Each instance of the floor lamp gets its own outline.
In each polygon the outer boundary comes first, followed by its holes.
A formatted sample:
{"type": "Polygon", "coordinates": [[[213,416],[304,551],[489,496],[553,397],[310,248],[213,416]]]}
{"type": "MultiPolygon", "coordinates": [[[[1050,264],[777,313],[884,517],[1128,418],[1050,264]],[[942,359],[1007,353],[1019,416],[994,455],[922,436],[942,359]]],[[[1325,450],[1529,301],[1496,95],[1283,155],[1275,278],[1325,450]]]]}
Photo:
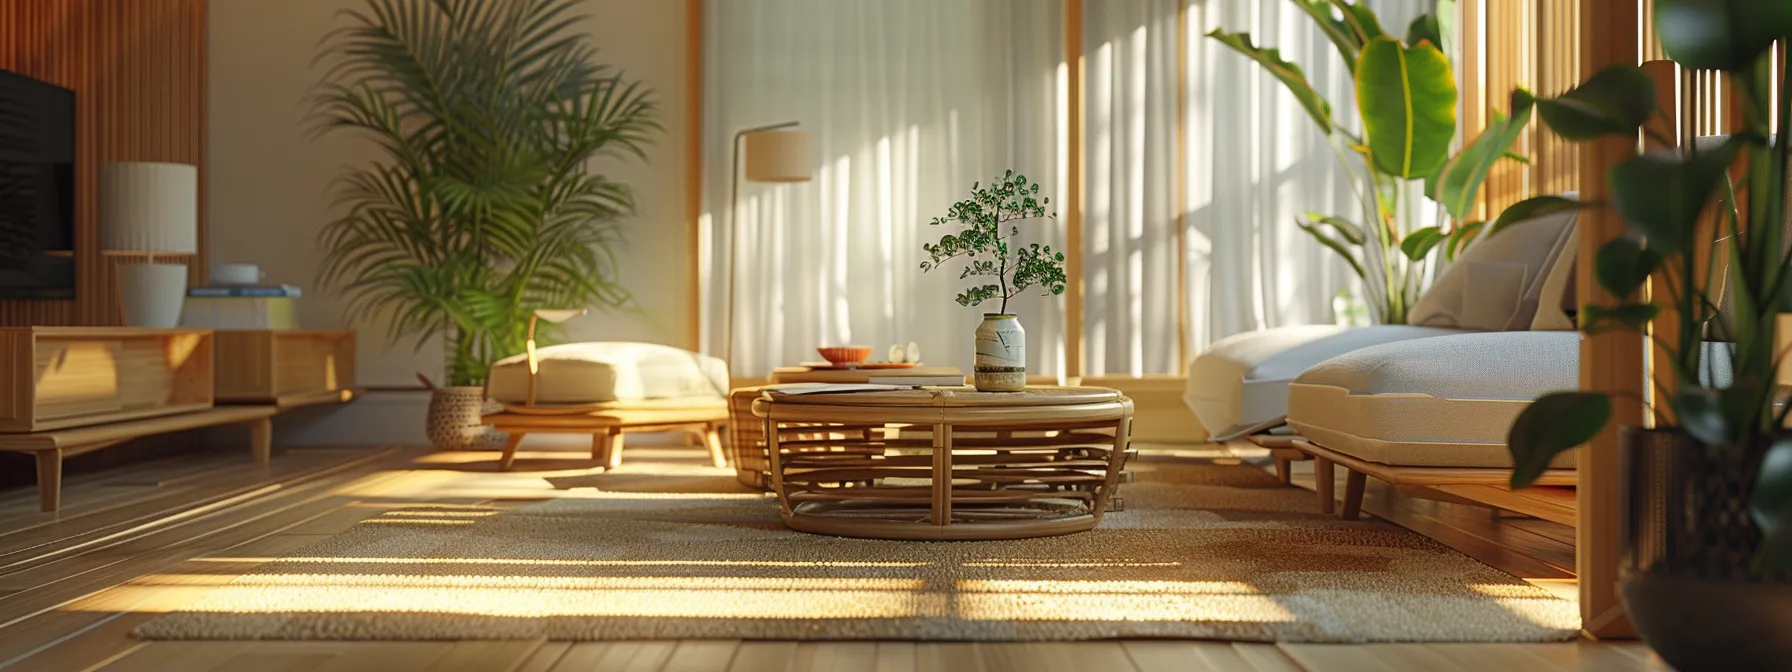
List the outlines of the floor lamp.
{"type": "Polygon", "coordinates": [[[743,175],[742,164],[744,159],[744,177],[745,181],[783,183],[811,181],[814,169],[814,156],[811,136],[807,131],[793,130],[800,122],[790,121],[740,130],[734,137],[734,159],[732,167],[730,224],[734,229],[728,237],[726,255],[728,262],[728,293],[722,359],[732,367],[736,297],[736,240],[740,230],[733,219],[739,214],[739,191],[743,175]]]}

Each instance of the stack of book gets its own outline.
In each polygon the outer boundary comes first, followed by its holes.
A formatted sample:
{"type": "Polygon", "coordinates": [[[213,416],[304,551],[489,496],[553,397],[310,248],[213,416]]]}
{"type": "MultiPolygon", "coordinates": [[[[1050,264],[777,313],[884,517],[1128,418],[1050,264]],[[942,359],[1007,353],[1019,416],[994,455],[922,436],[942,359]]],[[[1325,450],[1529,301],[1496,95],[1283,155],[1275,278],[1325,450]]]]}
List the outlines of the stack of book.
{"type": "Polygon", "coordinates": [[[293,285],[215,285],[190,288],[184,304],[181,323],[185,327],[230,330],[289,330],[297,328],[296,303],[302,291],[293,285]]]}

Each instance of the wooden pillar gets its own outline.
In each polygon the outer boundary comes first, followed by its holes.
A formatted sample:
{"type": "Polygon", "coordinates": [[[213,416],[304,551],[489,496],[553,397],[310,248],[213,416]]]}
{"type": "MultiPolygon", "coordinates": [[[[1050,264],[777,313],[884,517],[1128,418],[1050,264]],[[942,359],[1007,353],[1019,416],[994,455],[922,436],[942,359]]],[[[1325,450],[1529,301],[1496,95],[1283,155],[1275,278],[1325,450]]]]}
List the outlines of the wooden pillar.
{"type": "MultiPolygon", "coordinates": [[[[1618,427],[1643,424],[1643,339],[1634,333],[1613,330],[1580,338],[1580,388],[1616,394],[1613,421],[1599,436],[1578,451],[1577,487],[1577,564],[1583,631],[1598,638],[1632,638],[1636,635],[1617,593],[1619,509],[1618,427]]],[[[1638,31],[1642,17],[1636,0],[1580,0],[1580,40],[1581,80],[1609,65],[1639,63],[1638,31]]],[[[1593,275],[1594,255],[1600,246],[1623,233],[1624,225],[1614,210],[1603,208],[1583,211],[1578,224],[1577,297],[1580,304],[1613,305],[1619,301],[1599,286],[1593,275]]],[[[1635,154],[1637,142],[1635,138],[1609,137],[1583,145],[1580,156],[1580,200],[1599,201],[1607,199],[1607,170],[1617,162],[1635,154]]]]}

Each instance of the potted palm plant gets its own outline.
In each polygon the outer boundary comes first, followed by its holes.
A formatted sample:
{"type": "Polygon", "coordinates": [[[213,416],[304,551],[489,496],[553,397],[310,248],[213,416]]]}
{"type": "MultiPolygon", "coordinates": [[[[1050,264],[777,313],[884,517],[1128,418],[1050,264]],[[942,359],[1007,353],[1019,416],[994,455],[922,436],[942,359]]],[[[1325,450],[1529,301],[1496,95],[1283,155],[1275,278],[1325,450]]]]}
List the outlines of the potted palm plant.
{"type": "MultiPolygon", "coordinates": [[[[1677,387],[1653,390],[1654,403],[1670,409],[1672,421],[1652,428],[1624,428],[1622,448],[1626,504],[1621,594],[1637,628],[1663,658],[1680,670],[1779,669],[1792,652],[1792,507],[1792,440],[1784,431],[1788,408],[1781,402],[1776,317],[1792,308],[1792,260],[1786,253],[1786,164],[1792,128],[1792,101],[1784,93],[1791,82],[1773,46],[1792,35],[1792,3],[1739,0],[1656,0],[1655,26],[1666,53],[1684,68],[1725,71],[1739,95],[1746,126],[1740,133],[1676,151],[1648,151],[1626,159],[1610,170],[1610,203],[1634,235],[1609,241],[1596,252],[1593,276],[1620,303],[1581,308],[1582,330],[1624,329],[1650,338],[1662,354],[1654,366],[1672,369],[1677,387]],[[1678,324],[1649,324],[1666,305],[1679,314],[1678,324]],[[1653,274],[1662,280],[1648,299],[1632,300],[1653,274]],[[1714,204],[1721,222],[1714,230],[1699,223],[1714,204]],[[1733,181],[1729,177],[1733,166],[1746,166],[1746,175],[1733,181]]],[[[1550,129],[1570,141],[1648,133],[1661,144],[1674,144],[1646,123],[1657,113],[1653,83],[1640,69],[1623,65],[1598,72],[1573,91],[1538,105],[1550,129]]],[[[1556,455],[1590,440],[1608,425],[1614,400],[1599,392],[1564,391],[1540,397],[1519,416],[1509,434],[1514,489],[1533,483],[1556,455]]]]}
{"type": "Polygon", "coordinates": [[[1534,102],[1530,92],[1519,89],[1510,98],[1509,115],[1495,111],[1483,132],[1454,155],[1449,152],[1457,132],[1457,84],[1447,51],[1452,47],[1456,0],[1437,0],[1435,13],[1419,15],[1402,36],[1385,32],[1377,15],[1362,3],[1345,0],[1289,0],[1308,15],[1335,48],[1355,81],[1355,103],[1363,124],[1360,133],[1348,129],[1333,114],[1333,107],[1308,81],[1301,67],[1284,59],[1278,49],[1258,46],[1250,33],[1214,30],[1207,36],[1260,64],[1291,93],[1326,138],[1355,191],[1361,211],[1347,214],[1309,213],[1295,224],[1322,245],[1338,254],[1364,283],[1373,317],[1382,324],[1405,324],[1408,310],[1417,302],[1427,276],[1427,261],[1437,249],[1450,260],[1486,228],[1486,222],[1471,220],[1479,189],[1498,160],[1524,160],[1508,151],[1529,122],[1534,102]],[[1438,204],[1440,217],[1435,223],[1421,226],[1412,204],[1400,201],[1407,185],[1422,182],[1424,195],[1438,204]]]}
{"type": "Polygon", "coordinates": [[[960,306],[975,306],[987,301],[999,301],[998,313],[985,313],[977,330],[973,382],[979,391],[1006,392],[1024,390],[1026,383],[1025,332],[1017,316],[1007,311],[1008,301],[1031,287],[1040,287],[1049,295],[1061,295],[1065,290],[1064,255],[1045,244],[1011,245],[1011,240],[1021,234],[1016,222],[1049,217],[1045,208],[1050,198],[1039,196],[1040,186],[1009,169],[1004,176],[986,186],[974,182],[971,198],[954,204],[946,216],[933,219],[931,225],[958,224],[966,227],[957,234],[946,234],[938,242],[922,244],[930,259],[920,264],[925,273],[961,256],[967,259],[959,278],[988,277],[995,279],[966,289],[955,297],[960,306]]]}
{"type": "Polygon", "coordinates": [[[576,0],[367,0],[361,8],[342,11],[344,24],[326,36],[318,60],[327,66],[312,99],[311,117],[320,133],[343,133],[371,139],[379,158],[348,169],[332,183],[341,216],[325,225],[321,238],[327,252],[319,280],[344,294],[352,320],[383,321],[390,339],[444,343],[447,385],[435,390],[430,437],[441,447],[462,447],[480,433],[481,387],[493,360],[521,351],[529,318],[536,308],[623,307],[632,300],[618,276],[614,254],[623,241],[619,220],[635,210],[631,188],[592,170],[597,157],[644,159],[650,135],[660,129],[650,90],[598,62],[590,39],[577,30],[576,0]]]}

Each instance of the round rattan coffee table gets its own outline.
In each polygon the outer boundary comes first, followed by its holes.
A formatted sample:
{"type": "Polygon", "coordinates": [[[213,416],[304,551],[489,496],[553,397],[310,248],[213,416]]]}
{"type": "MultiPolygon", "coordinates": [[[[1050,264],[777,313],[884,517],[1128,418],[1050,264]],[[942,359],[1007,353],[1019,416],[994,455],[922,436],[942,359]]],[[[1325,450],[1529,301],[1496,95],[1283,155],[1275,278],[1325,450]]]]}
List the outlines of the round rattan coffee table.
{"type": "Polygon", "coordinates": [[[752,403],[752,413],[764,422],[770,460],[770,479],[784,522],[793,529],[812,533],[871,538],[934,540],[993,540],[1060,535],[1093,529],[1100,521],[1118,485],[1127,456],[1133,403],[1116,390],[1090,387],[1032,387],[1022,392],[984,393],[965,388],[793,395],[768,390],[752,403]]]}

